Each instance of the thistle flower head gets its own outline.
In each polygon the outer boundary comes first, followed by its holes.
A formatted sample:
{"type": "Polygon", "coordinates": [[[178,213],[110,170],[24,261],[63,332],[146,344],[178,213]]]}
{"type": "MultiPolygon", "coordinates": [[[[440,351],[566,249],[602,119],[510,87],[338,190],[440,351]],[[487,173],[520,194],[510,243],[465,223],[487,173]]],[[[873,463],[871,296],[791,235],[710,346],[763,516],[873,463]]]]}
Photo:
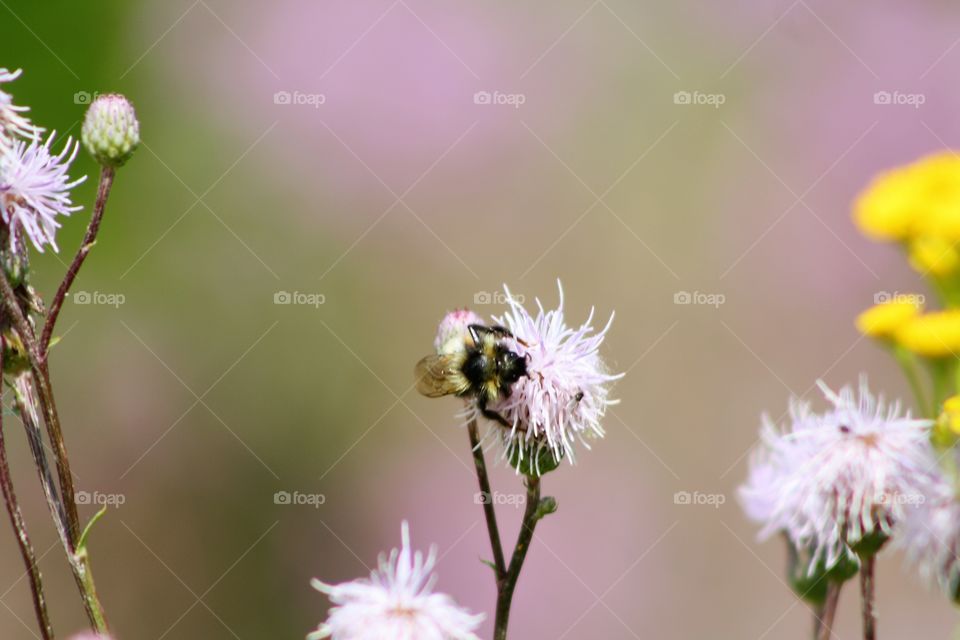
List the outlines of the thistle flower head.
{"type": "Polygon", "coordinates": [[[484,325],[483,319],[471,310],[465,308],[455,310],[448,313],[439,324],[434,344],[435,349],[438,354],[448,354],[455,353],[463,349],[465,343],[468,339],[468,326],[475,324],[484,325]]]}
{"type": "Polygon", "coordinates": [[[822,560],[829,570],[843,557],[855,559],[854,547],[871,539],[885,540],[903,518],[906,506],[919,500],[937,469],[929,439],[930,421],[912,419],[908,413],[901,417],[899,404],[886,405],[883,398],[873,398],[863,379],[857,394],[848,386],[838,394],[817,382],[833,408],[821,414],[814,413],[806,403],[791,403],[789,425],[781,430],[766,418],[761,434],[761,444],[752,461],[748,480],[739,492],[747,515],[762,523],[761,538],[777,532],[785,532],[796,547],[811,550],[810,571],[822,560]]]}
{"type": "Polygon", "coordinates": [[[906,550],[907,559],[919,568],[921,576],[926,580],[937,583],[952,600],[957,601],[960,588],[960,503],[951,484],[944,476],[938,476],[928,490],[924,498],[908,510],[903,520],[898,546],[906,550]]]}
{"type": "MultiPolygon", "coordinates": [[[[12,97],[0,88],[0,154],[8,152],[18,137],[30,140],[37,140],[43,130],[30,122],[23,114],[29,111],[28,107],[17,106],[12,104],[12,97]]],[[[0,84],[13,81],[21,75],[22,70],[10,71],[5,68],[0,68],[0,84]]]]}
{"type": "Polygon", "coordinates": [[[523,465],[539,474],[541,461],[552,462],[554,467],[564,457],[574,462],[574,448],[579,443],[589,449],[589,440],[605,435],[600,421],[609,406],[617,402],[609,397],[609,383],[620,378],[623,374],[610,375],[599,354],[599,349],[613,320],[613,313],[603,329],[598,332],[592,327],[593,309],[584,323],[575,328],[567,326],[564,315],[562,287],[558,281],[560,300],[557,309],[546,311],[540,301],[536,301],[539,312],[534,316],[504,287],[509,310],[494,321],[510,330],[514,337],[507,339],[515,352],[526,358],[527,375],[514,384],[509,395],[490,407],[513,426],[509,429],[498,426],[506,458],[519,469],[523,465]]]}
{"type": "Polygon", "coordinates": [[[484,616],[471,614],[456,604],[449,596],[433,592],[435,577],[432,573],[436,560],[436,549],[432,547],[426,559],[420,552],[412,553],[410,546],[408,526],[405,521],[402,526],[402,548],[391,552],[388,557],[381,554],[377,570],[371,572],[370,579],[361,579],[337,585],[329,585],[315,579],[311,584],[318,590],[328,595],[334,606],[330,611],[328,619],[314,632],[308,635],[308,640],[332,639],[339,640],[479,640],[473,632],[480,624],[484,616]]]}
{"type": "Polygon", "coordinates": [[[45,145],[33,140],[28,146],[24,140],[15,141],[11,149],[0,156],[0,213],[9,233],[11,247],[16,248],[21,230],[28,236],[38,251],[43,252],[45,245],[49,244],[57,251],[55,236],[60,225],[58,218],[83,208],[72,204],[70,190],[85,180],[87,176],[71,181],[67,172],[78,151],[77,143],[69,137],[58,155],[53,155],[51,150],[55,133],[51,133],[45,145]]]}
{"type": "Polygon", "coordinates": [[[83,123],[81,136],[84,145],[100,165],[111,167],[121,167],[133,154],[140,142],[139,131],[139,123],[132,103],[121,94],[106,94],[97,97],[88,108],[83,123]]]}

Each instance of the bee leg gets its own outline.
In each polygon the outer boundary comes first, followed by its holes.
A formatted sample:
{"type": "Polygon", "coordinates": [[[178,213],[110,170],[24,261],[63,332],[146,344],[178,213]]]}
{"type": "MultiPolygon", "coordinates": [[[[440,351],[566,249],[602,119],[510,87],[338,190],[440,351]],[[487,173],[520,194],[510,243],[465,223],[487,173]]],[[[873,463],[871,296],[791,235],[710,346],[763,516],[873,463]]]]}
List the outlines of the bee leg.
{"type": "Polygon", "coordinates": [[[489,420],[497,422],[503,426],[512,429],[513,425],[508,422],[504,417],[497,412],[488,408],[487,405],[487,398],[483,396],[477,399],[477,406],[482,415],[489,420]]]}
{"type": "Polygon", "coordinates": [[[480,410],[483,416],[490,420],[497,422],[508,429],[512,429],[513,425],[508,422],[504,417],[497,412],[492,410],[485,407],[481,407],[480,410]]]}
{"type": "Polygon", "coordinates": [[[505,327],[501,325],[496,325],[489,327],[490,332],[500,337],[514,338],[513,334],[505,327]]]}
{"type": "Polygon", "coordinates": [[[509,338],[514,340],[521,345],[527,348],[530,346],[527,342],[515,336],[510,330],[505,327],[500,325],[497,325],[490,328],[493,333],[500,337],[509,338]]]}

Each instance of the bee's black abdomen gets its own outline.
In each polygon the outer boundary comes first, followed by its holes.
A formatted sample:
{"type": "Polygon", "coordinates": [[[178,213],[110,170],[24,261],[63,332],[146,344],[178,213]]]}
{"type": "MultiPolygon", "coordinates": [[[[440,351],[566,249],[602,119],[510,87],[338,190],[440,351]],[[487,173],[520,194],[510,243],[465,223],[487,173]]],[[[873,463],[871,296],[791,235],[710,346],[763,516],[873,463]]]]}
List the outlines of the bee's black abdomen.
{"type": "Polygon", "coordinates": [[[482,387],[488,376],[487,371],[487,359],[480,351],[474,351],[469,353],[462,366],[462,372],[469,382],[472,389],[476,390],[482,387]]]}

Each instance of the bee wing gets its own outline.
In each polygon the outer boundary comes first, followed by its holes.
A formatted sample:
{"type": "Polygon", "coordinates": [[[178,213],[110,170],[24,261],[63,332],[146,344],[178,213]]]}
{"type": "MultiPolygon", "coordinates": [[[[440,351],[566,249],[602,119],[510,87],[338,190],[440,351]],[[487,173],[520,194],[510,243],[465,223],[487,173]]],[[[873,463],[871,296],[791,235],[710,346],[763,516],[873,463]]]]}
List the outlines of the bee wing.
{"type": "Polygon", "coordinates": [[[415,366],[416,387],[419,393],[428,397],[439,397],[452,394],[458,394],[466,391],[469,385],[460,370],[459,365],[460,358],[455,354],[448,354],[444,355],[429,355],[421,359],[415,366]]]}

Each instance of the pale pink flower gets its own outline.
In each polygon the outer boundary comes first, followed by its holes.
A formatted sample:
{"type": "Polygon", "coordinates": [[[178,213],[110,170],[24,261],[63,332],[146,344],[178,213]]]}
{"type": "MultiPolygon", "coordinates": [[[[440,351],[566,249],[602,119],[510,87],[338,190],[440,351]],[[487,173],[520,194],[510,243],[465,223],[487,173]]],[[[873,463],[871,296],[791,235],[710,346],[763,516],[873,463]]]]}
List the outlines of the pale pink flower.
{"type": "Polygon", "coordinates": [[[420,552],[412,553],[410,546],[408,526],[405,521],[402,525],[402,548],[391,552],[389,557],[381,554],[377,570],[372,571],[369,579],[362,579],[331,586],[316,579],[311,582],[316,589],[328,595],[333,605],[326,621],[314,632],[307,636],[308,640],[328,639],[337,640],[480,640],[473,632],[483,620],[484,615],[473,615],[459,606],[448,595],[432,592],[436,578],[432,572],[436,562],[436,549],[432,547],[426,559],[420,552]]]}
{"type": "Polygon", "coordinates": [[[463,350],[468,338],[468,329],[470,325],[485,325],[484,320],[471,310],[465,308],[455,310],[447,314],[439,324],[434,343],[435,350],[439,354],[452,354],[463,350]]]}
{"type": "Polygon", "coordinates": [[[752,458],[749,478],[739,493],[747,515],[762,523],[761,538],[778,532],[785,532],[796,547],[811,550],[810,570],[822,559],[829,569],[843,557],[854,558],[852,546],[876,531],[890,537],[908,507],[921,499],[937,471],[929,436],[931,421],[912,419],[909,413],[901,417],[898,402],[887,407],[882,397],[878,400],[871,395],[863,378],[858,395],[848,386],[836,394],[819,381],[819,386],[834,408],[821,414],[814,413],[807,403],[791,402],[789,425],[779,429],[766,417],[761,433],[761,445],[752,458]]]}
{"type": "Polygon", "coordinates": [[[70,190],[85,180],[86,176],[70,181],[67,172],[78,151],[79,145],[69,137],[58,155],[52,155],[51,148],[55,133],[51,133],[45,145],[33,140],[28,146],[24,140],[15,141],[11,149],[0,156],[0,202],[2,219],[9,229],[11,245],[15,245],[21,230],[28,236],[38,251],[43,252],[44,246],[49,244],[57,251],[55,236],[60,225],[58,218],[83,208],[72,204],[70,190]]]}
{"type": "MultiPolygon", "coordinates": [[[[23,114],[29,111],[28,107],[17,106],[12,103],[12,97],[0,88],[0,154],[9,151],[17,137],[33,140],[37,140],[43,130],[30,122],[23,114]]],[[[0,84],[13,81],[21,75],[22,70],[10,71],[5,68],[0,68],[0,84]]]]}
{"type": "Polygon", "coordinates": [[[504,457],[515,461],[518,467],[525,457],[548,450],[556,463],[565,457],[573,464],[576,444],[590,449],[589,441],[604,435],[601,421],[608,407],[617,402],[609,397],[611,382],[620,378],[624,374],[610,374],[599,354],[599,349],[613,320],[613,313],[602,330],[596,332],[591,325],[594,313],[593,308],[584,322],[575,329],[567,325],[564,316],[562,287],[558,280],[559,302],[557,309],[546,311],[537,299],[538,313],[533,317],[504,285],[508,311],[495,319],[496,323],[505,327],[514,335],[513,339],[507,338],[512,350],[527,358],[527,375],[513,384],[510,395],[489,407],[505,418],[512,428],[495,425],[504,446],[504,457]]]}
{"type": "Polygon", "coordinates": [[[908,560],[917,566],[922,577],[927,581],[936,582],[951,599],[956,600],[960,586],[960,505],[956,491],[949,479],[941,475],[935,481],[923,499],[906,512],[898,538],[898,546],[906,550],[908,560]]]}

